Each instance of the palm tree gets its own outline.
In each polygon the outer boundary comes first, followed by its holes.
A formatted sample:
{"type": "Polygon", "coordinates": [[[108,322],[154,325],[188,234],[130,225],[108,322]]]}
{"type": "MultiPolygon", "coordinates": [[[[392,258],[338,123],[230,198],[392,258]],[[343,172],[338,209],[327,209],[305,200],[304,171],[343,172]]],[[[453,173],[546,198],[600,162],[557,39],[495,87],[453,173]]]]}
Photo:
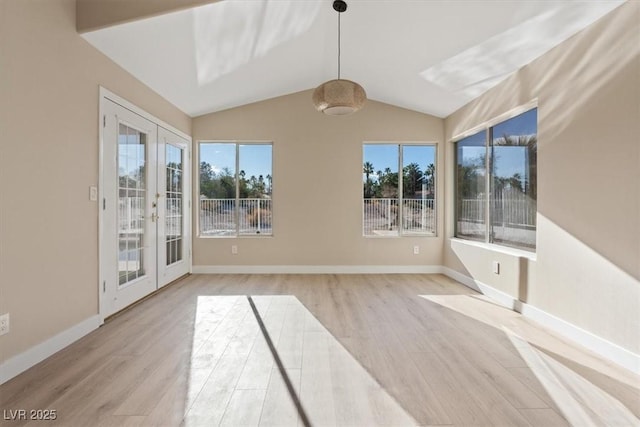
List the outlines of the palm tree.
{"type": "Polygon", "coordinates": [[[427,167],[424,173],[425,182],[427,189],[428,193],[432,196],[434,194],[435,174],[435,165],[432,163],[427,166],[427,167]]]}
{"type": "Polygon", "coordinates": [[[384,171],[384,176],[383,180],[384,182],[382,186],[381,191],[382,197],[389,197],[393,198],[397,197],[398,187],[398,174],[392,172],[391,168],[387,167],[384,171]]]}
{"type": "Polygon", "coordinates": [[[513,177],[508,178],[507,181],[511,188],[516,189],[522,191],[523,189],[522,177],[521,174],[516,172],[511,176],[513,177]]]}
{"type": "Polygon", "coordinates": [[[270,194],[272,193],[272,176],[269,174],[266,175],[267,187],[267,193],[270,194]]]}
{"type": "Polygon", "coordinates": [[[246,177],[246,173],[244,170],[240,170],[239,175],[239,194],[241,198],[246,198],[248,195],[247,182],[246,177]]]}
{"type": "Polygon", "coordinates": [[[374,168],[373,164],[367,161],[363,165],[363,174],[364,172],[366,178],[365,183],[365,198],[370,198],[371,196],[371,182],[370,175],[374,173],[374,168]]]}
{"type": "Polygon", "coordinates": [[[420,186],[420,182],[422,178],[423,174],[418,164],[416,163],[411,163],[402,169],[404,174],[403,176],[404,182],[403,181],[404,192],[407,197],[414,197],[420,186]]]}

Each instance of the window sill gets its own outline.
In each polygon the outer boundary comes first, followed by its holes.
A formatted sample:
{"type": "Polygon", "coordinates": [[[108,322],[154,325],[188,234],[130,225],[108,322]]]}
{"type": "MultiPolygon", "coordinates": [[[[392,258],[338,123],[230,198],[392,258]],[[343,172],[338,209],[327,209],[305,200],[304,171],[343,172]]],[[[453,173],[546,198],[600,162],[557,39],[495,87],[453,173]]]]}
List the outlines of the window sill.
{"type": "Polygon", "coordinates": [[[537,257],[537,253],[495,244],[475,241],[453,237],[449,239],[453,244],[453,242],[484,249],[509,255],[528,259],[532,261],[536,261],[537,257]]]}
{"type": "Polygon", "coordinates": [[[261,235],[255,234],[257,235],[234,235],[220,236],[216,236],[198,235],[197,238],[202,239],[245,239],[249,238],[249,239],[253,238],[260,239],[272,238],[274,234],[259,234],[261,235]]]}
{"type": "Polygon", "coordinates": [[[387,239],[410,238],[430,238],[437,237],[437,234],[433,233],[434,234],[414,234],[392,235],[386,235],[382,234],[378,235],[363,235],[364,238],[369,239],[387,239]]]}

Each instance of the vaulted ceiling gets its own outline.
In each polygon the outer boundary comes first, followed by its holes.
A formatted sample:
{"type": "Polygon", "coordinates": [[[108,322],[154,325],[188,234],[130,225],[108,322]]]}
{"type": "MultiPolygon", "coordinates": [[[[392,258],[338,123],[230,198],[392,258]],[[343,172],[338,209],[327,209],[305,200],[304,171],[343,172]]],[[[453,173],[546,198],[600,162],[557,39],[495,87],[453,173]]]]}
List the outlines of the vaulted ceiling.
{"type": "MultiPolygon", "coordinates": [[[[347,11],[341,15],[341,77],[357,81],[364,87],[370,99],[441,117],[445,117],[525,65],[623,3],[619,0],[599,1],[514,1],[350,0],[347,11]]],[[[190,116],[196,116],[312,88],[337,76],[337,13],[332,9],[330,0],[225,0],[219,2],[113,26],[82,34],[87,41],[190,116]]]]}

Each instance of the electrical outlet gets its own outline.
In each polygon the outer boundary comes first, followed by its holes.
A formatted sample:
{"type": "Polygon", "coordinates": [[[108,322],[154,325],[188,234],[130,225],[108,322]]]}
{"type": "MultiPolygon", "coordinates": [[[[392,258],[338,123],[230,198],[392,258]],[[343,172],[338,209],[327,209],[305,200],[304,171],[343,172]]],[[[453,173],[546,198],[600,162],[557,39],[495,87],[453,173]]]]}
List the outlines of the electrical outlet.
{"type": "Polygon", "coordinates": [[[232,245],[231,248],[231,253],[235,255],[238,254],[238,246],[236,245],[232,245]]]}
{"type": "Polygon", "coordinates": [[[95,186],[90,186],[89,197],[91,202],[92,201],[97,201],[98,197],[98,188],[95,186]]]}
{"type": "Polygon", "coordinates": [[[413,247],[413,253],[414,255],[418,255],[420,252],[420,247],[417,245],[413,247]]]}
{"type": "Polygon", "coordinates": [[[7,313],[0,316],[0,335],[3,335],[9,333],[10,329],[10,320],[9,313],[7,313]]]}

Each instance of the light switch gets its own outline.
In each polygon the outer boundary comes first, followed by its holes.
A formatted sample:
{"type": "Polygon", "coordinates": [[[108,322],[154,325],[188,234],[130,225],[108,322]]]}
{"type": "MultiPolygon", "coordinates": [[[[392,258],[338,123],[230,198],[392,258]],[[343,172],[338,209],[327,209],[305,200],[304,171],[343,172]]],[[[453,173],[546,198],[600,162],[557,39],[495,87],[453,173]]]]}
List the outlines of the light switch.
{"type": "Polygon", "coordinates": [[[90,186],[90,201],[97,201],[98,197],[98,190],[96,186],[90,186]]]}

